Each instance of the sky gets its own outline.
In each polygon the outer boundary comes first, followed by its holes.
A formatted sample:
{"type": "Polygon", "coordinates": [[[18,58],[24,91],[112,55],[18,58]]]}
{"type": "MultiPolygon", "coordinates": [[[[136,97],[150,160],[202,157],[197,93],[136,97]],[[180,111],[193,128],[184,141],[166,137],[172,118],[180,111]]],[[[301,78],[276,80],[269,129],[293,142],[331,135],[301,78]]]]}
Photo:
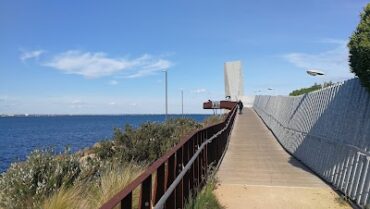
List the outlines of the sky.
{"type": "Polygon", "coordinates": [[[184,94],[184,113],[210,113],[209,110],[202,110],[202,103],[208,99],[217,100],[224,98],[224,81],[223,68],[226,61],[241,60],[243,66],[245,95],[261,94],[287,95],[294,89],[310,86],[316,82],[341,81],[354,77],[349,68],[347,42],[360,20],[359,16],[367,2],[363,0],[312,0],[308,1],[286,0],[277,1],[269,0],[187,1],[118,1],[81,1],[69,0],[61,1],[39,0],[28,1],[0,0],[0,114],[157,114],[164,113],[164,70],[168,71],[168,85],[169,113],[181,113],[181,90],[184,94]],[[322,77],[309,77],[305,71],[312,68],[322,70],[326,75],[322,77]]]}

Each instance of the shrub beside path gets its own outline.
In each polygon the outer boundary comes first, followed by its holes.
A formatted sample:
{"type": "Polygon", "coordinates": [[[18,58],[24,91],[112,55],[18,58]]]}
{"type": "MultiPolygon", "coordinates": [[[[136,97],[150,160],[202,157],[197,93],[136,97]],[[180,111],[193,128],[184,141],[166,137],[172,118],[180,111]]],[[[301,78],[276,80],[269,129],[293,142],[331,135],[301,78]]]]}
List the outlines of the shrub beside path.
{"type": "Polygon", "coordinates": [[[214,192],[222,205],[229,209],[240,208],[246,209],[250,208],[301,209],[340,208],[340,209],[351,208],[346,202],[342,201],[340,197],[325,183],[302,164],[286,152],[280,145],[272,134],[253,110],[244,108],[244,113],[238,116],[232,132],[228,149],[219,169],[217,173],[217,177],[219,181],[217,188],[214,192]]]}

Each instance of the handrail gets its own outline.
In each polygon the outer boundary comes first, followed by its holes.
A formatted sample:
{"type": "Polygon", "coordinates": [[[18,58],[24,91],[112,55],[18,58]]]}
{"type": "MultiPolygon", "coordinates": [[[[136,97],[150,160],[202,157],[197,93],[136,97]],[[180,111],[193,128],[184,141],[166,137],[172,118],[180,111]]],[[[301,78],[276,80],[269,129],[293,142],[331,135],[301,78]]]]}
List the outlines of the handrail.
{"type": "Polygon", "coordinates": [[[231,122],[230,118],[227,122],[226,126],[221,130],[201,144],[197,151],[192,157],[186,165],[179,175],[170,186],[163,196],[162,197],[157,203],[154,208],[155,209],[163,209],[164,207],[165,202],[170,196],[170,195],[174,190],[188,170],[189,170],[194,162],[201,152],[206,146],[206,145],[210,143],[225,131],[226,131],[229,126],[230,122],[231,122]]]}
{"type": "Polygon", "coordinates": [[[100,207],[100,209],[111,209],[120,204],[122,209],[131,209],[133,205],[132,202],[133,191],[141,185],[139,201],[139,208],[150,208],[158,202],[167,191],[167,197],[163,204],[167,209],[176,208],[183,208],[185,201],[189,198],[190,194],[194,194],[196,189],[204,185],[209,165],[219,161],[225,149],[227,142],[237,111],[237,107],[235,102],[229,102],[226,107],[234,106],[222,122],[206,127],[194,132],[186,137],[182,138],[178,144],[157,160],[150,165],[144,172],[133,181],[100,207]],[[182,178],[176,180],[176,188],[172,188],[171,194],[168,191],[178,176],[182,178]],[[154,189],[151,181],[154,176],[154,189]],[[184,164],[187,169],[184,173],[184,164]]]}

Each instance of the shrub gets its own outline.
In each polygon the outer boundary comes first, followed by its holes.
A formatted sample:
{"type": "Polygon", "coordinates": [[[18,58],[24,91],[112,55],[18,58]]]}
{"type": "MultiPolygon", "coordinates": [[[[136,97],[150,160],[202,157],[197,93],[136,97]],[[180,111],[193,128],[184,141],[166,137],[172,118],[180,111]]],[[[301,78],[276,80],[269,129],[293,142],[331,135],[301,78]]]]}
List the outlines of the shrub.
{"type": "Polygon", "coordinates": [[[323,87],[324,88],[334,85],[334,83],[330,81],[328,82],[324,82],[324,84],[323,85],[317,84],[316,83],[312,86],[307,88],[303,88],[292,91],[289,95],[290,96],[296,96],[308,93],[319,90],[323,87]]]}
{"type": "Polygon", "coordinates": [[[222,209],[224,208],[219,202],[213,191],[216,187],[216,179],[213,177],[208,180],[206,184],[203,188],[197,195],[197,196],[188,200],[185,206],[185,209],[222,209]]]}
{"type": "Polygon", "coordinates": [[[349,61],[350,61],[351,71],[356,74],[359,78],[363,86],[370,90],[370,2],[361,14],[361,20],[357,27],[357,28],[351,37],[348,45],[350,54],[349,61]]]}
{"type": "Polygon", "coordinates": [[[73,155],[66,153],[55,158],[52,149],[47,150],[36,150],[31,153],[25,162],[17,163],[12,164],[10,168],[5,173],[1,174],[0,181],[0,206],[6,208],[31,208],[36,207],[45,196],[45,195],[50,194],[58,190],[62,186],[69,187],[75,180],[81,171],[78,159],[73,155]]]}
{"type": "Polygon", "coordinates": [[[144,123],[136,129],[129,125],[126,125],[124,129],[115,129],[112,141],[104,141],[98,144],[100,145],[94,147],[94,153],[96,153],[98,157],[104,160],[111,159],[117,161],[129,161],[134,160],[140,162],[152,162],[161,156],[178,142],[184,135],[201,127],[201,125],[193,120],[189,119],[170,119],[163,123],[151,122],[144,123]]]}
{"type": "Polygon", "coordinates": [[[213,115],[206,118],[203,122],[203,126],[205,127],[213,125],[221,122],[225,119],[226,115],[226,114],[222,115],[213,115]]]}
{"type": "Polygon", "coordinates": [[[315,91],[321,89],[321,85],[315,83],[313,86],[307,88],[303,88],[292,91],[289,95],[290,96],[296,96],[304,94],[315,91]]]}

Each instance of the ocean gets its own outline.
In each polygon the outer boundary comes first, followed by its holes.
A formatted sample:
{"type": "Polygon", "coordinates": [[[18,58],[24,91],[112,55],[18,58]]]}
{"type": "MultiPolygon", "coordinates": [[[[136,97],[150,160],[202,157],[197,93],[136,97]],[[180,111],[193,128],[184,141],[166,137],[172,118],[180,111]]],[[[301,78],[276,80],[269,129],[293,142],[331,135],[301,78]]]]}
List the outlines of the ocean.
{"type": "MultiPolygon", "coordinates": [[[[122,128],[127,124],[137,127],[141,124],[148,121],[162,122],[166,119],[164,115],[91,115],[87,116],[32,116],[0,117],[0,173],[4,171],[14,162],[25,160],[27,155],[35,149],[41,149],[53,147],[56,152],[62,152],[66,146],[69,146],[73,152],[93,145],[97,142],[106,139],[110,139],[113,135],[113,128],[122,128]]],[[[185,117],[193,119],[200,122],[210,115],[196,115],[185,115],[185,117]]],[[[181,115],[169,115],[170,118],[181,117],[181,115]]]]}

